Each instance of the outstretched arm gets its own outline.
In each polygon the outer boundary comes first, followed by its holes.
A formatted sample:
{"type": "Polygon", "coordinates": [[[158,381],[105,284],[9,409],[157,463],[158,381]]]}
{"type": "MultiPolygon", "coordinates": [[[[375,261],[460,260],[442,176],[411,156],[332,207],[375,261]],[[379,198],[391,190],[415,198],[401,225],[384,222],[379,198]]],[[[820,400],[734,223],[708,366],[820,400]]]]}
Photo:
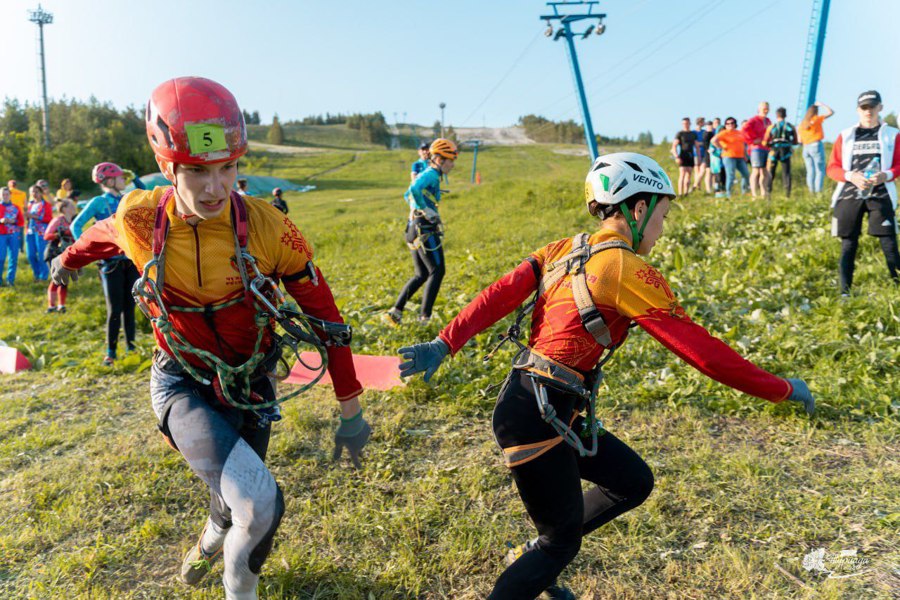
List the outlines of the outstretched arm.
{"type": "Polygon", "coordinates": [[[100,221],[81,235],[74,244],[65,250],[59,258],[61,266],[69,270],[77,270],[95,261],[111,258],[120,254],[124,251],[124,247],[119,245],[118,233],[115,224],[115,216],[100,221]]]}
{"type": "Polygon", "coordinates": [[[509,314],[519,306],[538,288],[540,268],[536,258],[530,257],[512,271],[506,274],[485,289],[472,301],[440,332],[439,336],[449,347],[451,354],[458,352],[468,340],[509,314]]]}

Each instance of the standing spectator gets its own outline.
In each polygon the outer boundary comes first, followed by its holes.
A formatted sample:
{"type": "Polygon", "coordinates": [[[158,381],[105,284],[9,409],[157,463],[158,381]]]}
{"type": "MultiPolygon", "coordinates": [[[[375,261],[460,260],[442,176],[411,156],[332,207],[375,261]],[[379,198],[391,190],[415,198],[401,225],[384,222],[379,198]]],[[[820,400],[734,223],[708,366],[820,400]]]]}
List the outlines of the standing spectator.
{"type": "Polygon", "coordinates": [[[56,200],[62,200],[67,199],[74,188],[72,182],[69,178],[66,178],[61,181],[60,187],[56,193],[56,200]]]}
{"type": "MultiPolygon", "coordinates": [[[[44,234],[44,239],[48,242],[44,254],[44,259],[49,268],[50,263],[75,241],[71,229],[71,224],[78,212],[76,204],[73,200],[66,198],[57,202],[58,216],[51,221],[44,234]]],[[[66,313],[67,285],[59,285],[51,280],[48,289],[48,306],[47,313],[57,312],[66,313]]]]}
{"type": "Polygon", "coordinates": [[[273,206],[279,210],[284,214],[288,214],[288,207],[285,201],[282,196],[283,192],[281,188],[276,187],[272,191],[273,198],[271,202],[272,206],[273,206]]]}
{"type": "Polygon", "coordinates": [[[429,164],[430,154],[429,149],[431,145],[427,142],[423,142],[418,149],[419,160],[412,163],[410,177],[410,181],[413,182],[422,172],[428,168],[429,164]]]}
{"type": "Polygon", "coordinates": [[[835,113],[830,107],[820,102],[816,103],[808,108],[804,117],[799,126],[799,139],[803,146],[802,154],[806,167],[806,177],[807,185],[810,191],[817,194],[822,192],[825,170],[825,152],[823,142],[824,135],[823,128],[823,121],[835,113]],[[820,107],[826,112],[819,114],[820,107]]]}
{"type": "Polygon", "coordinates": [[[691,130],[691,120],[687,117],[682,118],[682,130],[676,133],[672,144],[671,151],[674,158],[679,167],[678,195],[688,195],[691,190],[691,177],[694,164],[694,156],[698,143],[696,133],[691,130]]]}
{"type": "Polygon", "coordinates": [[[248,196],[248,180],[245,178],[240,178],[236,180],[238,189],[236,192],[242,196],[248,196]]]}
{"type": "MultiPolygon", "coordinates": [[[[710,145],[710,170],[714,176],[714,187],[717,198],[725,196],[726,174],[720,149],[710,145]]],[[[715,117],[712,123],[713,137],[724,129],[720,117],[715,117]]]]}
{"type": "Polygon", "coordinates": [[[27,203],[27,196],[26,192],[17,188],[17,181],[12,179],[7,182],[7,187],[10,193],[11,202],[19,208],[20,212],[24,215],[25,210],[27,203]]]}
{"type": "Polygon", "coordinates": [[[874,90],[859,94],[857,111],[860,123],[841,132],[835,141],[827,169],[828,176],[838,183],[832,199],[832,235],[841,238],[841,254],[839,266],[840,290],[842,296],[847,296],[852,285],[858,241],[861,232],[863,216],[868,212],[868,234],[878,238],[892,279],[897,283],[900,260],[897,245],[897,224],[895,218],[897,199],[895,180],[900,174],[900,131],[880,121],[879,115],[882,108],[881,94],[874,90]]]}
{"type": "MultiPolygon", "coordinates": [[[[54,197],[51,193],[49,182],[45,179],[40,179],[34,184],[40,188],[44,198],[48,203],[52,201],[54,197]]],[[[51,209],[51,215],[52,213],[52,207],[51,209]]]]}
{"type": "Polygon", "coordinates": [[[6,284],[10,286],[14,285],[17,268],[18,255],[22,229],[24,225],[24,216],[22,210],[11,201],[11,195],[8,187],[1,187],[0,192],[0,286],[3,286],[3,268],[5,261],[9,261],[6,271],[6,284]]]}
{"type": "MultiPolygon", "coordinates": [[[[27,202],[27,193],[23,190],[17,189],[17,181],[12,179],[8,181],[7,186],[11,195],[11,202],[17,206],[24,219],[27,202]]],[[[17,247],[19,248],[18,252],[24,252],[24,229],[20,229],[18,232],[18,240],[17,247]]]]}
{"type": "Polygon", "coordinates": [[[26,231],[26,253],[33,272],[35,281],[46,281],[49,277],[49,267],[43,260],[45,246],[46,244],[43,236],[52,218],[52,205],[45,198],[43,189],[39,185],[34,185],[28,190],[31,198],[27,208],[26,217],[27,224],[26,231]]]}
{"type": "Polygon", "coordinates": [[[718,175],[718,172],[722,170],[721,161],[721,157],[717,158],[717,171],[713,172],[713,152],[715,149],[711,146],[711,142],[716,133],[713,121],[706,121],[702,134],[701,140],[701,144],[704,149],[704,162],[705,166],[704,175],[704,188],[707,194],[713,193],[713,175],[718,175]]]}
{"type": "Polygon", "coordinates": [[[767,196],[770,183],[769,171],[767,170],[768,148],[764,143],[764,136],[771,123],[767,116],[769,109],[769,104],[765,101],[758,104],[758,113],[741,126],[749,145],[751,170],[750,181],[751,196],[755,198],[759,195],[767,196]]]}
{"type": "Polygon", "coordinates": [[[704,179],[708,166],[708,147],[703,144],[705,125],[706,121],[704,117],[698,117],[695,121],[697,129],[694,132],[698,142],[695,148],[695,162],[693,174],[694,176],[693,191],[699,190],[704,179]]]}
{"type": "Polygon", "coordinates": [[[763,141],[770,149],[768,158],[769,180],[767,193],[771,195],[774,178],[777,172],[778,164],[782,164],[782,180],[786,195],[789,199],[791,192],[791,160],[793,149],[797,144],[797,134],[794,126],[786,121],[786,110],[783,106],[776,109],[776,121],[767,130],[763,141]]]}
{"type": "MultiPolygon", "coordinates": [[[[103,362],[103,366],[112,366],[117,357],[117,351],[120,329],[124,326],[127,351],[135,350],[135,301],[132,294],[134,283],[139,279],[140,275],[131,260],[122,252],[99,261],[101,279],[107,308],[106,331],[107,350],[103,362]]],[[[94,166],[92,172],[92,181],[98,184],[104,193],[91,199],[85,207],[72,222],[71,231],[76,240],[80,238],[91,219],[99,222],[116,214],[126,186],[124,172],[117,164],[104,162],[94,166]]]]}
{"type": "Polygon", "coordinates": [[[725,119],[725,129],[715,135],[711,141],[711,145],[721,150],[726,176],[725,193],[726,197],[730,197],[735,177],[735,170],[739,171],[742,175],[741,192],[746,194],[749,175],[746,159],[746,146],[744,134],[737,128],[737,121],[733,116],[725,119]]]}

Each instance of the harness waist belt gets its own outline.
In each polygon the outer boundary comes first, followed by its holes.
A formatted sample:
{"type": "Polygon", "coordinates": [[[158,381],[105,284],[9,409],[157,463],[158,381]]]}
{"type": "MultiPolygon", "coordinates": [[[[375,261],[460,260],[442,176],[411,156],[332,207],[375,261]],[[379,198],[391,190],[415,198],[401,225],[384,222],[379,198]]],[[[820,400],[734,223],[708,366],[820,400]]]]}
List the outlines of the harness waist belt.
{"type": "Polygon", "coordinates": [[[544,384],[554,387],[562,391],[578,395],[585,399],[590,398],[591,390],[586,386],[585,377],[576,371],[550,358],[528,349],[517,354],[512,365],[514,369],[524,370],[542,379],[544,384]]]}

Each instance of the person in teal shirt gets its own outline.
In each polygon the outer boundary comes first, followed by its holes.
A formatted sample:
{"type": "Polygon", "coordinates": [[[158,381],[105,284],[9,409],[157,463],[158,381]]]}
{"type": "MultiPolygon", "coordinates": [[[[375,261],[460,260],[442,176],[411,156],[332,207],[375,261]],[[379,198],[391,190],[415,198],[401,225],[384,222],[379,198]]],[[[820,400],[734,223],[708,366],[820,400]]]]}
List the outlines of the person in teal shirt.
{"type": "Polygon", "coordinates": [[[406,231],[406,241],[411,253],[415,272],[402,289],[393,307],[386,314],[384,319],[391,324],[400,324],[406,301],[424,285],[419,324],[427,324],[430,320],[435,300],[445,273],[445,264],[442,242],[441,220],[438,211],[441,193],[440,187],[442,176],[448,174],[454,167],[458,152],[456,144],[440,137],[432,143],[429,149],[428,167],[412,182],[404,196],[410,208],[406,231]]]}
{"type": "Polygon", "coordinates": [[[410,181],[414,182],[418,176],[428,168],[430,155],[429,150],[430,146],[427,142],[423,142],[419,147],[418,152],[420,158],[411,165],[410,181]]]}

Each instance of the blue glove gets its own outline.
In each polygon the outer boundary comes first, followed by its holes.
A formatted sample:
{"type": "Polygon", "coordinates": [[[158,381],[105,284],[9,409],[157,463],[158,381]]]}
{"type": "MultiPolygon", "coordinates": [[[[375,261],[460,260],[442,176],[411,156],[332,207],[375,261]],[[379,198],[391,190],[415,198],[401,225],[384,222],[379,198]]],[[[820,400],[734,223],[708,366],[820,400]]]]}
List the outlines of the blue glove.
{"type": "Polygon", "coordinates": [[[813,415],[815,411],[815,400],[810,391],[806,383],[801,379],[790,378],[786,380],[792,385],[793,390],[788,399],[792,401],[801,402],[809,416],[813,415]]]}
{"type": "Polygon", "coordinates": [[[369,440],[372,431],[369,425],[362,416],[362,410],[354,416],[348,419],[340,418],[340,424],[335,434],[335,447],[333,455],[333,460],[338,461],[341,457],[344,448],[346,448],[354,467],[358,469],[362,467],[360,459],[362,450],[369,440]]]}
{"type": "Polygon", "coordinates": [[[446,343],[438,337],[431,342],[416,344],[412,346],[400,348],[398,352],[408,362],[404,362],[399,365],[401,377],[407,377],[424,371],[424,381],[428,382],[440,365],[443,359],[448,355],[450,350],[446,343]]]}

